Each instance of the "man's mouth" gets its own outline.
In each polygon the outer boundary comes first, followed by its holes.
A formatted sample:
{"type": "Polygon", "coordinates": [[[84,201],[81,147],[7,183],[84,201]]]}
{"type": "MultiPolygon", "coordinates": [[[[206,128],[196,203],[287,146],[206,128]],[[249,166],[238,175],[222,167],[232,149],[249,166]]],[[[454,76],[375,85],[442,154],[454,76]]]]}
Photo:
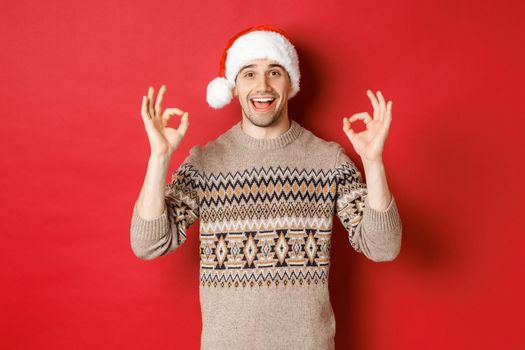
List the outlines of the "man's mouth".
{"type": "Polygon", "coordinates": [[[275,98],[271,96],[266,96],[264,97],[256,97],[250,98],[250,101],[253,108],[256,112],[264,112],[270,110],[275,100],[275,98]]]}

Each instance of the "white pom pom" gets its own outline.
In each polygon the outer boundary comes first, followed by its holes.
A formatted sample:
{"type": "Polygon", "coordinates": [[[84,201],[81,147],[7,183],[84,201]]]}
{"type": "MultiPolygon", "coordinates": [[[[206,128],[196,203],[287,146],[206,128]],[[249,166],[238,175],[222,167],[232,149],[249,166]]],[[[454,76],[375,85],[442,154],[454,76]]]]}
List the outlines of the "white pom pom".
{"type": "Polygon", "coordinates": [[[224,78],[222,77],[217,77],[210,82],[207,87],[207,96],[206,96],[208,104],[213,108],[217,109],[221,108],[229,103],[233,98],[232,94],[233,84],[224,78]]]}

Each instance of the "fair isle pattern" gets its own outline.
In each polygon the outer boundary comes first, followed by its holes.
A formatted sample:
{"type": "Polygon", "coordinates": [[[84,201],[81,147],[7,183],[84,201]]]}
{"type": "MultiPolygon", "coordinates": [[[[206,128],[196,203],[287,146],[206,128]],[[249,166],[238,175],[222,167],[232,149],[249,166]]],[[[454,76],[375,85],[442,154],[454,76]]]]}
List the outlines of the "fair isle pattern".
{"type": "Polygon", "coordinates": [[[199,189],[201,180],[196,168],[189,163],[183,163],[172,176],[172,181],[166,186],[165,197],[165,201],[168,214],[171,218],[170,222],[172,226],[172,232],[177,232],[177,245],[179,246],[184,243],[187,237],[186,232],[187,228],[199,217],[199,189]]]}
{"type": "MultiPolygon", "coordinates": [[[[343,185],[341,193],[355,197],[354,193],[348,193],[356,186],[345,182],[359,179],[355,174],[356,168],[350,163],[334,170],[294,169],[287,167],[261,167],[233,173],[218,173],[204,177],[200,201],[200,225],[201,285],[209,287],[246,287],[280,285],[315,285],[328,282],[332,220],[338,190],[337,184],[343,185]]],[[[350,223],[355,222],[352,204],[348,204],[342,212],[350,223]]],[[[343,199],[341,203],[352,202],[343,199]]]]}
{"type": "Polygon", "coordinates": [[[328,276],[330,241],[331,230],[321,231],[311,229],[282,230],[238,232],[219,234],[201,235],[201,282],[203,286],[213,287],[236,286],[259,286],[275,284],[277,286],[282,282],[285,287],[288,283],[311,284],[326,283],[328,276]]]}
{"type": "Polygon", "coordinates": [[[336,167],[337,179],[337,197],[336,201],[337,215],[348,233],[349,241],[352,247],[358,252],[362,253],[356,234],[362,221],[365,204],[365,198],[367,194],[367,188],[358,169],[353,162],[349,160],[345,154],[342,155],[346,158],[336,167]]]}

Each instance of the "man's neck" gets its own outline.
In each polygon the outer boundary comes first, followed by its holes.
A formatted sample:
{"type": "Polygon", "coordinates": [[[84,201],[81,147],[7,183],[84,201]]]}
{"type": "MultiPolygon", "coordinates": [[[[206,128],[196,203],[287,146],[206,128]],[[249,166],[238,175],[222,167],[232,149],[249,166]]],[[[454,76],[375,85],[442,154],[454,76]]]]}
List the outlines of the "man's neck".
{"type": "Polygon", "coordinates": [[[289,129],[291,125],[291,121],[287,118],[282,118],[276,123],[270,126],[262,127],[252,124],[248,119],[243,117],[241,124],[241,128],[243,132],[252,137],[260,139],[265,139],[274,138],[279,136],[283,134],[289,129]]]}
{"type": "Polygon", "coordinates": [[[269,126],[262,127],[254,124],[247,118],[243,115],[241,126],[241,130],[246,134],[252,137],[260,139],[265,139],[274,138],[279,136],[285,133],[291,126],[291,122],[287,114],[283,114],[277,121],[277,122],[269,126]]]}

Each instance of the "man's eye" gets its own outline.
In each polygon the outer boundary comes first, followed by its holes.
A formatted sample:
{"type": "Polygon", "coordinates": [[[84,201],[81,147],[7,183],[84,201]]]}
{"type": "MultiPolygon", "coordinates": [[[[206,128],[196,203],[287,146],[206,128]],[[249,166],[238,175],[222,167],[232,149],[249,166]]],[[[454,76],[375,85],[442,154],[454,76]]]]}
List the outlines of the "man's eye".
{"type": "Polygon", "coordinates": [[[254,73],[253,75],[253,72],[247,72],[245,75],[245,77],[253,77],[254,73]]]}
{"type": "Polygon", "coordinates": [[[279,76],[280,74],[280,72],[278,71],[273,71],[272,70],[271,75],[275,76],[279,76]]]}

